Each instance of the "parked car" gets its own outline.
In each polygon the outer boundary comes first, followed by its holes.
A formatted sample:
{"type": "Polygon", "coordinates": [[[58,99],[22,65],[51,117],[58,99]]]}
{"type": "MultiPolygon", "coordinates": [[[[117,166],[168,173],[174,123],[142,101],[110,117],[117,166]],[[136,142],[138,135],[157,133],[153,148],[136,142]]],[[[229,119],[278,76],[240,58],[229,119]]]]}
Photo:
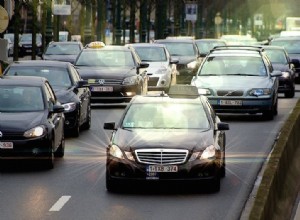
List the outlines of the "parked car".
{"type": "Polygon", "coordinates": [[[197,74],[193,79],[191,84],[197,87],[200,94],[206,95],[216,112],[223,113],[251,113],[249,114],[262,113],[264,119],[272,120],[278,112],[278,95],[279,81],[278,77],[282,75],[281,71],[275,70],[266,54],[264,53],[262,48],[247,46],[220,46],[214,48],[206,57],[199,69],[197,74]]]}
{"type": "Polygon", "coordinates": [[[147,69],[147,75],[149,76],[148,85],[148,90],[163,90],[167,92],[172,83],[175,84],[176,82],[176,74],[177,76],[176,64],[178,63],[178,59],[173,59],[170,55],[165,45],[161,44],[145,43],[137,43],[133,44],[129,44],[126,46],[132,47],[136,52],[140,58],[142,62],[146,62],[149,63],[149,67],[147,69]]]}
{"type": "Polygon", "coordinates": [[[291,60],[294,63],[295,71],[296,82],[300,81],[300,36],[289,36],[287,37],[280,37],[272,39],[269,44],[275,46],[280,46],[284,47],[288,54],[291,60]]]}
{"type": "Polygon", "coordinates": [[[79,136],[80,129],[89,129],[91,125],[91,109],[90,102],[91,94],[86,81],[83,80],[73,65],[68,62],[33,60],[27,60],[25,61],[19,61],[11,63],[5,70],[4,75],[17,76],[37,76],[44,77],[48,79],[56,95],[58,100],[65,108],[64,112],[66,120],[65,121],[65,130],[73,136],[79,136]]]}
{"type": "Polygon", "coordinates": [[[63,41],[61,42],[50,42],[47,47],[45,51],[42,55],[42,59],[45,60],[51,60],[64,61],[74,63],[78,55],[83,48],[82,42],[78,41],[63,41]]]}
{"type": "Polygon", "coordinates": [[[169,39],[165,39],[155,40],[154,43],[163,44],[166,46],[170,54],[173,58],[177,58],[179,61],[176,66],[178,72],[177,79],[177,84],[190,84],[192,79],[196,74],[201,62],[201,59],[200,54],[194,40],[189,38],[167,38],[169,39]]]}
{"type": "Polygon", "coordinates": [[[283,47],[277,46],[263,46],[265,52],[269,58],[271,62],[274,69],[282,72],[282,76],[279,77],[279,87],[278,92],[280,93],[284,93],[285,97],[289,98],[293,98],[295,94],[295,70],[294,63],[292,63],[286,51],[283,47]]]}
{"type": "Polygon", "coordinates": [[[116,103],[129,102],[131,98],[138,94],[147,94],[147,83],[148,79],[146,69],[150,64],[141,61],[139,57],[133,49],[123,46],[119,46],[113,45],[107,46],[102,42],[92,42],[82,49],[75,62],[75,65],[82,78],[88,81],[91,92],[91,101],[94,103],[100,103],[111,102],[116,103]]]}
{"type": "MultiPolygon", "coordinates": [[[[22,56],[28,55],[32,53],[33,46],[32,45],[32,34],[30,33],[26,33],[22,34],[20,39],[19,42],[19,55],[22,56]]],[[[40,34],[36,34],[36,54],[39,55],[42,53],[42,35],[40,34]]]]}
{"type": "Polygon", "coordinates": [[[14,34],[4,34],[3,40],[4,39],[8,40],[7,41],[7,55],[8,57],[13,56],[14,44],[13,39],[14,41],[14,34]]]}
{"type": "Polygon", "coordinates": [[[168,94],[159,94],[139,96],[135,96],[127,106],[119,122],[108,122],[104,123],[104,129],[113,131],[107,150],[106,177],[106,187],[108,191],[115,191],[139,187],[143,184],[165,184],[172,185],[179,182],[184,183],[191,183],[195,190],[205,189],[216,192],[220,190],[220,178],[225,176],[225,151],[226,139],[225,130],[230,129],[227,123],[221,122],[205,96],[199,96],[197,88],[189,85],[172,85],[168,94]],[[205,186],[200,186],[203,182],[205,186]]]}
{"type": "Polygon", "coordinates": [[[65,148],[64,127],[64,107],[58,101],[50,85],[46,79],[41,77],[6,76],[0,78],[0,110],[1,114],[0,121],[0,155],[1,159],[37,159],[48,168],[53,168],[54,164],[54,157],[63,157],[65,148]]]}

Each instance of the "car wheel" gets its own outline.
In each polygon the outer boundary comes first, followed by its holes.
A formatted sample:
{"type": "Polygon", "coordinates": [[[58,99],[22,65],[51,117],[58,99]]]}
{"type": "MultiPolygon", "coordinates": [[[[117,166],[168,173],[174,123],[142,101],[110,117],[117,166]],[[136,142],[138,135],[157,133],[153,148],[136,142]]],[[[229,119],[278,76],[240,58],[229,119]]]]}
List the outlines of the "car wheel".
{"type": "Polygon", "coordinates": [[[54,155],[56,157],[60,157],[60,158],[64,157],[65,145],[65,139],[64,134],[63,134],[60,145],[59,146],[54,155]]]}
{"type": "Polygon", "coordinates": [[[90,129],[91,125],[91,108],[89,103],[87,110],[87,117],[85,122],[84,123],[83,125],[82,123],[82,128],[86,130],[90,129]]]}
{"type": "Polygon", "coordinates": [[[109,176],[108,172],[106,170],[106,188],[108,192],[116,192],[118,187],[116,183],[116,181],[112,180],[109,176]]]}
{"type": "Polygon", "coordinates": [[[284,93],[286,99],[287,98],[293,98],[295,95],[295,89],[294,88],[289,91],[284,93]]]}
{"type": "Polygon", "coordinates": [[[53,149],[54,141],[52,141],[48,154],[49,154],[47,158],[43,159],[44,164],[47,169],[52,169],[54,166],[54,154],[53,149]]]}
{"type": "Polygon", "coordinates": [[[216,176],[213,180],[209,181],[208,186],[208,188],[209,192],[219,192],[220,190],[220,177],[218,176],[216,176]]]}

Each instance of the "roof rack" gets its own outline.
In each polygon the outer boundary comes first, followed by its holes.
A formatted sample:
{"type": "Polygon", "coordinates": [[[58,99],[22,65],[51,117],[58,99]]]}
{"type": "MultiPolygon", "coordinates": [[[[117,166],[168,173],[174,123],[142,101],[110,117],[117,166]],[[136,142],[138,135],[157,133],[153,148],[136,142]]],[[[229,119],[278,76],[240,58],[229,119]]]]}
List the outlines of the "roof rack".
{"type": "Polygon", "coordinates": [[[233,50],[237,49],[237,50],[241,49],[245,50],[261,52],[265,50],[264,49],[263,46],[253,45],[254,46],[248,45],[228,45],[226,46],[215,46],[210,52],[218,50],[225,50],[225,49],[229,50],[233,50]]]}

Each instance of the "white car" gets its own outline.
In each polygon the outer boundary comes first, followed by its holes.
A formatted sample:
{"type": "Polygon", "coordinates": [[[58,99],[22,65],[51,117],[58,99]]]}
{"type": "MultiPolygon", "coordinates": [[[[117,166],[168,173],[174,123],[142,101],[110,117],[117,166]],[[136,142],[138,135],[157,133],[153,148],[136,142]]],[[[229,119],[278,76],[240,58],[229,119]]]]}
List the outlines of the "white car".
{"type": "Polygon", "coordinates": [[[148,90],[161,90],[168,91],[171,84],[176,84],[176,74],[177,76],[176,64],[178,63],[178,59],[172,58],[171,57],[165,45],[161,44],[143,43],[135,43],[126,45],[133,48],[139,56],[142,61],[149,63],[149,67],[147,69],[147,74],[149,78],[148,83],[148,90]]]}

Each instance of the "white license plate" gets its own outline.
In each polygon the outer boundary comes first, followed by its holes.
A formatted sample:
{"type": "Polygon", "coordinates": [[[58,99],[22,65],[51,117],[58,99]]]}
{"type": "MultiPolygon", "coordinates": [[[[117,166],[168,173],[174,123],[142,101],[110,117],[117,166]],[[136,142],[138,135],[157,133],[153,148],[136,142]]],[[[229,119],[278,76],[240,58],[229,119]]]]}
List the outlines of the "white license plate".
{"type": "Polygon", "coordinates": [[[220,100],[219,103],[221,105],[228,105],[231,106],[229,105],[234,106],[241,106],[242,105],[242,101],[240,100],[220,100]]]}
{"type": "Polygon", "coordinates": [[[0,142],[0,149],[13,149],[13,142],[0,142]]]}
{"type": "Polygon", "coordinates": [[[178,166],[174,165],[149,165],[147,168],[147,172],[159,172],[157,173],[162,172],[178,172],[178,166]]]}
{"type": "Polygon", "coordinates": [[[92,87],[92,91],[97,92],[113,92],[113,87],[92,87]]]}

